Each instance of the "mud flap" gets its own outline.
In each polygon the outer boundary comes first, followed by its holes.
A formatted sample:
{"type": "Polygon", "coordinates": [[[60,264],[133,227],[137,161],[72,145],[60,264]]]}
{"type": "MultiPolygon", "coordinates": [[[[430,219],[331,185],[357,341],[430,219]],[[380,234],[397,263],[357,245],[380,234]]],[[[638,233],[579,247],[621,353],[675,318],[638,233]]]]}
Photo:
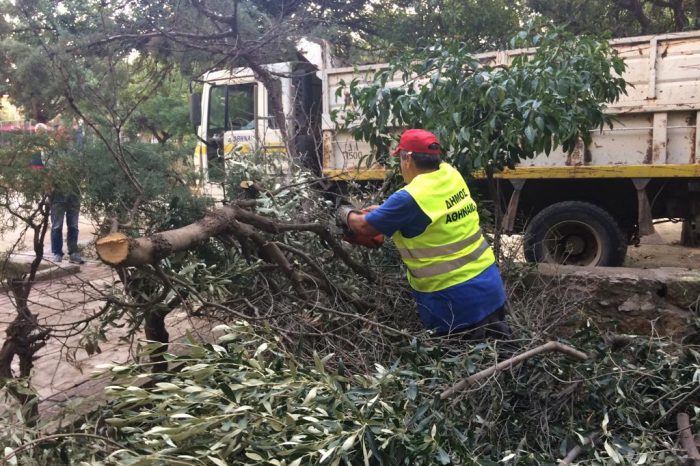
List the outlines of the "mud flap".
{"type": "Polygon", "coordinates": [[[648,236],[656,233],[653,223],[650,203],[645,189],[651,178],[634,178],[632,181],[637,192],[638,208],[638,216],[639,236],[648,236]]]}
{"type": "Polygon", "coordinates": [[[510,181],[514,188],[514,191],[511,196],[509,202],[506,212],[502,220],[502,224],[501,224],[503,233],[508,234],[513,233],[515,220],[519,204],[520,195],[526,181],[525,179],[515,179],[510,181]]]}

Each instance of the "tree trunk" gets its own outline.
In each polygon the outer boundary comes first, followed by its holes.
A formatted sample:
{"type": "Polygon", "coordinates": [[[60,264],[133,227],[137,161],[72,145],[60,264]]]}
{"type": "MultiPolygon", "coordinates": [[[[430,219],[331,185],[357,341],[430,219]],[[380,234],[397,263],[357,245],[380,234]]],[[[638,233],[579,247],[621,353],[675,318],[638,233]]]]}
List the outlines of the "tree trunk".
{"type": "MultiPolygon", "coordinates": [[[[15,301],[16,316],[6,329],[6,338],[0,349],[0,382],[16,378],[11,369],[13,361],[16,356],[19,362],[19,372],[18,377],[28,380],[31,375],[35,353],[44,346],[50,333],[49,329],[41,329],[38,324],[37,316],[31,313],[29,306],[29,296],[40,264],[43,258],[44,241],[48,226],[49,211],[47,197],[44,197],[37,208],[36,213],[42,221],[38,224],[30,223],[30,227],[33,231],[33,242],[35,257],[31,264],[28,275],[22,278],[10,280],[10,291],[15,301]]],[[[10,386],[9,391],[23,406],[25,413],[25,423],[30,426],[34,425],[38,417],[38,406],[36,394],[29,390],[21,390],[16,386],[10,386]]]]}
{"type": "Polygon", "coordinates": [[[685,9],[683,4],[683,0],[671,0],[669,3],[671,9],[672,9],[674,20],[675,31],[682,31],[686,29],[687,23],[687,19],[685,13],[685,9]]]}
{"type": "Polygon", "coordinates": [[[650,27],[650,21],[644,12],[643,7],[639,0],[616,0],[617,5],[622,8],[630,11],[640,26],[640,30],[641,34],[648,34],[650,27]]]}
{"type": "Polygon", "coordinates": [[[284,111],[280,93],[278,88],[274,85],[276,80],[272,74],[259,64],[257,60],[253,59],[247,55],[242,55],[248,65],[253,71],[256,77],[266,88],[270,97],[271,109],[276,123],[280,132],[282,141],[285,141],[288,154],[291,158],[296,160],[298,157],[294,135],[290,135],[290,129],[287,124],[287,120],[284,111]]]}
{"type": "Polygon", "coordinates": [[[682,226],[680,242],[682,246],[691,247],[695,247],[700,245],[700,234],[693,226],[691,222],[687,221],[683,221],[682,226]]]}
{"type": "Polygon", "coordinates": [[[230,229],[232,224],[237,223],[236,216],[240,209],[236,206],[226,206],[209,213],[202,219],[184,227],[159,233],[149,237],[135,238],[129,238],[122,233],[111,233],[96,240],[96,251],[101,260],[109,265],[116,266],[137,266],[151,264],[170,255],[171,253],[188,249],[199,243],[230,229]]]}
{"type": "Polygon", "coordinates": [[[168,364],[163,355],[168,351],[169,335],[165,325],[165,318],[170,311],[168,310],[150,310],[145,312],[145,320],[144,329],[146,338],[151,341],[162,343],[162,346],[151,352],[150,356],[150,360],[153,365],[151,369],[152,373],[161,372],[167,372],[168,364]]]}

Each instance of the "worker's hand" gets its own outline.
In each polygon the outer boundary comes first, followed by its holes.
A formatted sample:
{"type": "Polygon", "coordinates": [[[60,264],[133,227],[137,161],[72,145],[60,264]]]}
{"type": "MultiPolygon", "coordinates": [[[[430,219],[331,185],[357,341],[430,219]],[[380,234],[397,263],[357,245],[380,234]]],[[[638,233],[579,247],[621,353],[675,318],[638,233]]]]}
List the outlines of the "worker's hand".
{"type": "Polygon", "coordinates": [[[350,235],[344,234],[342,237],[343,240],[351,244],[366,247],[372,249],[378,248],[382,246],[384,242],[384,235],[380,234],[372,236],[366,235],[354,234],[350,235]]]}
{"type": "Polygon", "coordinates": [[[373,211],[380,207],[381,206],[374,204],[376,205],[371,205],[363,208],[361,209],[363,213],[368,213],[373,211]]]}
{"type": "Polygon", "coordinates": [[[352,213],[362,214],[363,212],[354,208],[352,205],[342,205],[337,209],[336,216],[337,224],[342,227],[347,228],[348,226],[348,216],[352,213]]]}

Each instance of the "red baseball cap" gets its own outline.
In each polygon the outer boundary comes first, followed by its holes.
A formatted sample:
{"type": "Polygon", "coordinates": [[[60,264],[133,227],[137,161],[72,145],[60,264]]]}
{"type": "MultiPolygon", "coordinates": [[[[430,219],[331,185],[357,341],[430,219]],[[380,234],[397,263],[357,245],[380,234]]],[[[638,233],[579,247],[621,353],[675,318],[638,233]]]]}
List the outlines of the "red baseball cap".
{"type": "Polygon", "coordinates": [[[437,138],[433,133],[422,129],[409,129],[404,132],[401,137],[398,145],[392,153],[393,156],[397,156],[401,150],[426,154],[431,155],[440,155],[441,151],[439,140],[437,138]],[[430,148],[435,143],[437,147],[430,148]]]}

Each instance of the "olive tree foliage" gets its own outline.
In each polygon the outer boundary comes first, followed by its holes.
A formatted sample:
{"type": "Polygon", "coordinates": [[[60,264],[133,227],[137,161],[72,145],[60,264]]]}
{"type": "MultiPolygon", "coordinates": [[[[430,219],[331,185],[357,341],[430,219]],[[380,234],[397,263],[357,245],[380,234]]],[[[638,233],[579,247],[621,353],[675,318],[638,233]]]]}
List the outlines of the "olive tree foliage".
{"type": "Polygon", "coordinates": [[[377,70],[373,82],[366,85],[355,79],[337,92],[348,92],[348,105],[335,117],[353,132],[354,137],[368,141],[375,148],[378,157],[383,158],[392,145],[399,128],[425,128],[436,133],[446,152],[446,159],[466,174],[476,169],[498,170],[541,153],[548,154],[559,146],[565,151],[572,151],[580,139],[589,143],[591,136],[589,130],[612,125],[614,118],[604,112],[606,102],[615,102],[625,90],[627,84],[620,76],[624,70],[624,62],[614,54],[606,41],[589,36],[574,36],[557,27],[535,28],[530,28],[519,33],[510,43],[511,47],[523,48],[536,47],[514,57],[510,64],[498,65],[476,58],[463,43],[443,41],[395,60],[385,69],[377,70]],[[402,83],[397,86],[387,86],[389,82],[398,78],[402,83]]]}
{"type": "Polygon", "coordinates": [[[327,354],[304,360],[288,350],[277,333],[241,321],[216,327],[216,340],[208,344],[187,341],[180,355],[166,354],[164,358],[182,369],[174,373],[149,374],[154,383],[139,385],[149,369],[138,364],[104,366],[113,379],[107,390],[110,400],[76,426],[56,436],[42,436],[11,428],[0,433],[6,447],[3,454],[26,466],[69,465],[83,461],[96,465],[256,465],[297,466],[315,464],[344,465],[473,465],[524,464],[538,466],[558,464],[573,449],[579,448],[578,464],[673,465],[683,461],[686,454],[676,441],[677,431],[673,421],[676,411],[698,408],[697,392],[700,357],[695,345],[681,346],[661,339],[630,337],[608,340],[583,319],[574,324],[580,329],[568,335],[589,357],[581,363],[558,355],[541,356],[468,386],[453,397],[441,400],[441,394],[463,377],[503,360],[492,345],[455,344],[450,355],[442,342],[420,340],[397,342],[396,357],[359,374],[348,369],[339,355],[327,354]],[[589,446],[579,447],[588,438],[589,446]]]}

